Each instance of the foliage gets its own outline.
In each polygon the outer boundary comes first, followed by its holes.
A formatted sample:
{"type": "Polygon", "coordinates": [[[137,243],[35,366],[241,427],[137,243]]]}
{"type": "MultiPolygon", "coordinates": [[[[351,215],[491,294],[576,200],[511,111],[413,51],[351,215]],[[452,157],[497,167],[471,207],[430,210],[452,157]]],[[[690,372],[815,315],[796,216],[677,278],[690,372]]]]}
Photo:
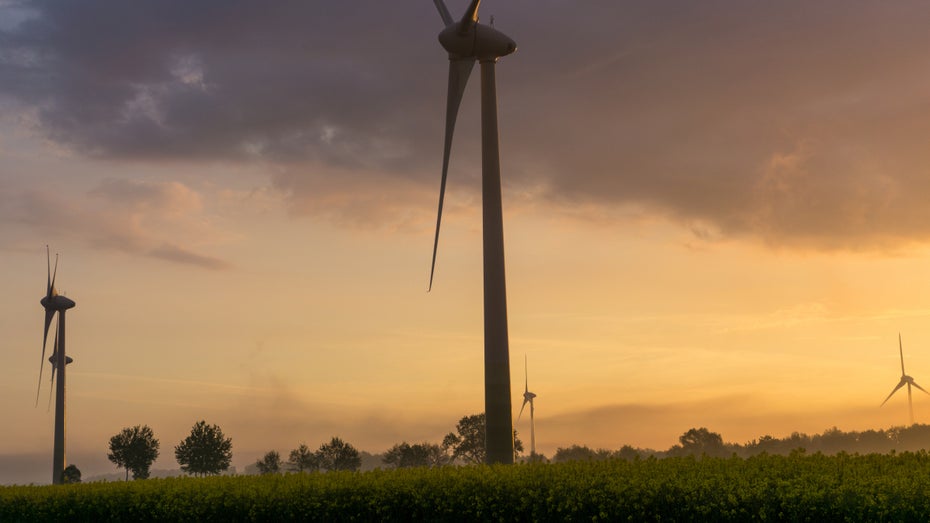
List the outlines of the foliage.
{"type": "Polygon", "coordinates": [[[307,445],[302,443],[298,448],[291,451],[287,463],[289,470],[300,472],[310,472],[320,470],[319,457],[316,452],[311,451],[307,445]]]}
{"type": "Polygon", "coordinates": [[[451,457],[445,449],[438,444],[423,443],[411,445],[405,442],[395,445],[385,453],[382,459],[385,464],[398,468],[423,467],[433,467],[451,464],[451,457]]]}
{"type": "Polygon", "coordinates": [[[154,479],[143,482],[118,482],[55,486],[0,487],[0,521],[382,521],[386,520],[463,521],[882,521],[930,521],[930,454],[922,452],[887,455],[809,454],[797,452],[790,456],[761,455],[746,459],[685,456],[665,459],[582,461],[543,465],[453,467],[383,470],[361,473],[305,474],[154,479]]]}
{"type": "Polygon", "coordinates": [[[175,447],[175,456],[183,472],[203,476],[209,474],[217,474],[228,469],[231,461],[232,453],[232,443],[230,438],[226,438],[220,428],[216,425],[208,425],[203,420],[198,422],[192,427],[191,434],[175,447]]]}
{"type": "Polygon", "coordinates": [[[149,477],[151,466],[159,455],[159,442],[154,436],[152,429],[146,425],[137,425],[131,428],[125,428],[119,433],[110,438],[109,445],[108,459],[120,468],[126,468],[126,480],[131,471],[134,479],[145,479],[149,477]]]}
{"type": "Polygon", "coordinates": [[[75,465],[71,464],[64,469],[62,473],[62,482],[65,484],[70,484],[81,483],[81,472],[75,465]]]}
{"type": "Polygon", "coordinates": [[[273,450],[265,454],[263,458],[257,461],[256,464],[260,474],[278,474],[281,470],[282,464],[282,460],[279,453],[273,450]]]}
{"type": "Polygon", "coordinates": [[[559,447],[553,457],[553,461],[557,463],[570,461],[601,460],[607,459],[611,457],[611,451],[606,449],[601,449],[593,450],[586,446],[572,445],[571,447],[565,448],[559,447]]]}
{"type": "Polygon", "coordinates": [[[701,456],[724,457],[729,454],[720,434],[708,430],[707,428],[702,427],[697,429],[693,428],[689,430],[679,437],[680,446],[674,447],[668,451],[670,455],[690,455],[701,456]]]}
{"type": "Polygon", "coordinates": [[[322,445],[317,452],[318,460],[320,466],[323,470],[332,471],[356,471],[360,468],[361,462],[358,450],[354,447],[337,437],[333,437],[330,442],[322,445]]]}
{"type": "MultiPolygon", "coordinates": [[[[486,418],[485,413],[462,417],[456,426],[456,432],[451,432],[444,437],[441,448],[451,452],[452,460],[461,459],[468,464],[484,464],[486,460],[486,418]]],[[[514,451],[515,459],[523,450],[522,441],[516,436],[518,431],[514,430],[514,451]]]]}

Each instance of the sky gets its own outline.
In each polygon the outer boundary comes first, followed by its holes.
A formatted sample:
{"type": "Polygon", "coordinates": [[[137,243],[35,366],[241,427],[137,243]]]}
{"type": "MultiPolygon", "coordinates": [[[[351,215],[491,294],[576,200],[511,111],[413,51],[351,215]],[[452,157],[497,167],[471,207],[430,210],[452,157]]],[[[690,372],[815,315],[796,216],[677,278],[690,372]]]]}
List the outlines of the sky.
{"type": "MultiPolygon", "coordinates": [[[[162,443],[156,468],[176,468],[173,449],[201,418],[233,439],[233,464],[240,470],[271,449],[285,454],[303,442],[314,448],[335,435],[372,454],[402,442],[439,442],[461,417],[483,411],[479,92],[477,70],[465,95],[456,128],[434,286],[427,292],[440,174],[448,58],[436,39],[442,22],[432,2],[85,1],[0,1],[0,388],[0,483],[50,481],[53,415],[48,409],[49,364],[39,382],[47,244],[59,257],[57,288],[78,304],[68,315],[68,454],[86,476],[117,471],[105,458],[108,438],[125,427],[147,423],[162,443]]],[[[899,332],[909,376],[930,387],[930,175],[930,7],[924,2],[828,1],[820,2],[486,0],[479,15],[519,44],[497,67],[514,418],[522,403],[525,357],[535,402],[537,447],[546,456],[569,445],[666,449],[691,427],[706,427],[732,442],[829,429],[860,430],[908,424],[905,394],[878,406],[900,379],[899,332]]],[[[930,396],[914,392],[915,421],[930,422],[930,396]]],[[[526,412],[514,426],[528,443],[526,412]]],[[[468,3],[447,0],[454,17],[468,3]]]]}

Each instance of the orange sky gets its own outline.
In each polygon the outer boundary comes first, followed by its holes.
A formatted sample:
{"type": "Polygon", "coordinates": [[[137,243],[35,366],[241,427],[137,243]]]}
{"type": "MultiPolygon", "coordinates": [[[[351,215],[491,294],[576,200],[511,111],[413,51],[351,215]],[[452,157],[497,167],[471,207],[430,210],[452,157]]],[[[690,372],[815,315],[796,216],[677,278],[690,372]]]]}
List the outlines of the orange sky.
{"type": "MultiPolygon", "coordinates": [[[[481,261],[477,84],[469,86],[457,130],[434,290],[426,293],[438,185],[446,60],[434,37],[441,25],[430,3],[391,10],[374,2],[354,19],[341,7],[230,10],[218,21],[208,3],[174,27],[184,10],[176,4],[139,5],[137,17],[91,2],[85,13],[52,2],[43,8],[0,3],[0,92],[0,314],[6,361],[0,369],[0,457],[49,453],[54,418],[46,410],[48,383],[34,409],[41,335],[46,243],[62,254],[57,287],[78,304],[69,317],[69,449],[86,476],[115,469],[104,461],[107,439],[127,425],[149,424],[163,444],[157,468],[175,468],[172,449],[200,418],[219,425],[233,440],[234,464],[241,469],[266,451],[318,445],[335,434],[372,453],[404,440],[439,442],[460,417],[483,409],[481,261]],[[74,34],[92,34],[91,43],[74,44],[74,34]],[[395,36],[383,27],[411,27],[395,36]]],[[[930,284],[922,275],[930,259],[927,172],[930,76],[925,68],[927,6],[854,2],[841,11],[799,2],[760,6],[729,2],[628,4],[624,3],[482,3],[521,48],[498,64],[513,399],[515,415],[520,405],[525,354],[536,402],[538,448],[547,455],[570,444],[667,448],[687,429],[703,425],[740,444],[763,435],[889,427],[908,422],[904,393],[877,407],[899,379],[897,336],[901,332],[908,374],[930,386],[930,284]],[[558,19],[564,46],[539,33],[558,19]]],[[[918,392],[913,401],[918,423],[930,421],[930,398],[918,392]]],[[[528,442],[526,418],[515,427],[528,442]]]]}

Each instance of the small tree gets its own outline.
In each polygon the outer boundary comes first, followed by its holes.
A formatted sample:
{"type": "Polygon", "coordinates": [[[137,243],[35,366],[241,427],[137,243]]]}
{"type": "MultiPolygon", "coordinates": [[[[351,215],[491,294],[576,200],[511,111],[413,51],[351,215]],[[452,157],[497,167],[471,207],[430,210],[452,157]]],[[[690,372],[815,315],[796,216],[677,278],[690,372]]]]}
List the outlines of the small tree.
{"type": "Polygon", "coordinates": [[[395,445],[384,454],[382,460],[385,464],[390,465],[396,468],[419,467],[433,467],[445,465],[451,463],[451,457],[446,450],[437,444],[423,443],[411,445],[405,442],[395,445]]]}
{"type": "Polygon", "coordinates": [[[110,450],[106,458],[115,463],[117,468],[126,468],[126,481],[129,481],[129,473],[132,472],[132,479],[145,479],[149,477],[149,469],[158,457],[158,448],[159,444],[152,429],[147,425],[136,425],[135,427],[123,429],[120,433],[110,438],[110,450]]]}
{"type": "MultiPolygon", "coordinates": [[[[456,426],[457,434],[451,432],[443,438],[442,448],[452,453],[452,461],[459,458],[470,464],[482,464],[486,462],[486,418],[485,413],[462,417],[456,426]]],[[[523,450],[522,442],[517,436],[517,431],[513,430],[515,459],[523,450]]]]}
{"type": "Polygon", "coordinates": [[[63,471],[62,476],[62,484],[68,484],[81,483],[82,479],[80,470],[76,466],[72,464],[67,466],[63,471]]]}
{"type": "Polygon", "coordinates": [[[352,445],[345,442],[337,437],[333,437],[331,442],[321,445],[320,449],[317,451],[320,467],[325,470],[330,471],[344,470],[355,471],[359,470],[361,463],[359,452],[352,445]]]}
{"type": "Polygon", "coordinates": [[[256,466],[261,474],[278,474],[281,470],[282,461],[280,455],[277,451],[272,450],[265,454],[264,457],[256,462],[256,466]]]}
{"type": "Polygon", "coordinates": [[[604,449],[593,450],[587,446],[580,446],[575,444],[567,448],[558,448],[553,457],[553,462],[582,461],[586,461],[605,460],[611,457],[611,451],[604,449]]]}
{"type": "Polygon", "coordinates": [[[175,456],[183,472],[203,476],[209,474],[217,474],[228,469],[231,461],[232,454],[231,450],[232,446],[230,438],[226,438],[220,428],[216,425],[208,425],[203,420],[198,422],[192,427],[191,434],[175,447],[175,456]]]}
{"type": "Polygon", "coordinates": [[[702,427],[697,429],[692,428],[679,437],[680,447],[680,452],[686,455],[690,454],[699,456],[704,455],[716,457],[725,457],[727,452],[720,434],[708,430],[707,428],[702,427]]]}
{"type": "Polygon", "coordinates": [[[307,445],[302,443],[298,448],[291,451],[289,456],[288,465],[289,469],[299,472],[305,472],[316,471],[320,469],[319,457],[315,452],[311,451],[307,445]]]}

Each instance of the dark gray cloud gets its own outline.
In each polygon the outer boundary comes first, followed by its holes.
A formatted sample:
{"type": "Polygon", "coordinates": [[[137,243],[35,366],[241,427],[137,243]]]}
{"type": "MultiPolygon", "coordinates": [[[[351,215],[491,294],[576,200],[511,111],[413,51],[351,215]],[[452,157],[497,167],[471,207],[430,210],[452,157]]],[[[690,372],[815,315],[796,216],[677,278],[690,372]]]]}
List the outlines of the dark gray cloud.
{"type": "MultiPolygon", "coordinates": [[[[637,204],[686,224],[703,237],[751,236],[776,245],[809,248],[881,248],[930,239],[930,212],[927,208],[930,122],[926,49],[930,48],[930,6],[919,2],[735,2],[516,1],[483,3],[482,16],[518,40],[518,54],[502,59],[498,73],[505,182],[515,189],[532,187],[545,204],[637,204]]],[[[28,4],[38,15],[0,33],[0,95],[37,109],[41,130],[51,139],[89,155],[157,161],[183,159],[265,162],[279,166],[273,181],[300,206],[316,213],[332,194],[386,193],[400,181],[434,186],[439,156],[446,65],[435,37],[441,23],[430,2],[309,2],[297,3],[156,1],[119,3],[43,1],[28,4]],[[372,184],[372,173],[380,173],[382,185],[372,184]]],[[[453,159],[453,176],[477,169],[476,84],[466,97],[453,159]]],[[[460,12],[465,2],[449,2],[451,11],[460,12]]]]}

